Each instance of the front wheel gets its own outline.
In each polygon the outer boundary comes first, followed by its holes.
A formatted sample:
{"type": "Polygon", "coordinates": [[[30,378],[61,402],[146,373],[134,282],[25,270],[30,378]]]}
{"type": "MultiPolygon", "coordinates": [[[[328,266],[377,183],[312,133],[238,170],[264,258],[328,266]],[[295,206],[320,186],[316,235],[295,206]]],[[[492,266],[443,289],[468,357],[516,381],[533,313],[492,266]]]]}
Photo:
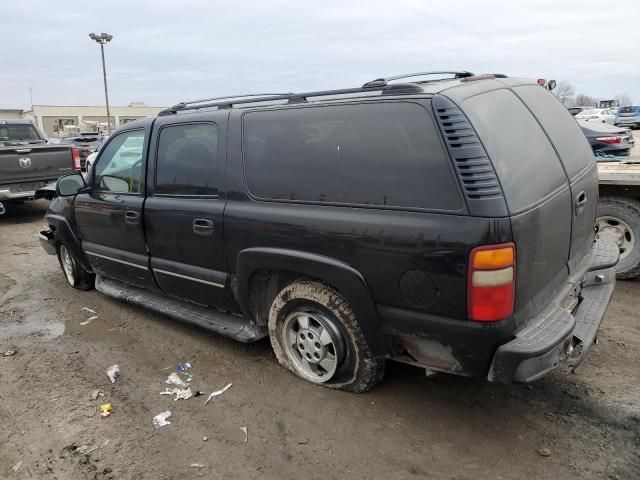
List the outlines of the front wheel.
{"type": "Polygon", "coordinates": [[[369,389],[382,379],[385,365],[384,360],[373,356],[363,336],[351,307],[340,293],[323,283],[311,280],[299,280],[285,287],[275,298],[269,312],[269,335],[274,352],[280,364],[305,380],[325,386],[359,393],[369,389]]]}
{"type": "Polygon", "coordinates": [[[58,244],[57,253],[58,258],[67,283],[73,288],[83,290],[93,290],[95,283],[95,274],[86,271],[75,257],[64,244],[58,244]]]}
{"type": "Polygon", "coordinates": [[[618,245],[620,254],[619,262],[616,267],[617,279],[631,279],[640,275],[640,204],[637,200],[621,197],[602,197],[599,202],[596,222],[598,235],[603,234],[613,235],[618,245]]]}

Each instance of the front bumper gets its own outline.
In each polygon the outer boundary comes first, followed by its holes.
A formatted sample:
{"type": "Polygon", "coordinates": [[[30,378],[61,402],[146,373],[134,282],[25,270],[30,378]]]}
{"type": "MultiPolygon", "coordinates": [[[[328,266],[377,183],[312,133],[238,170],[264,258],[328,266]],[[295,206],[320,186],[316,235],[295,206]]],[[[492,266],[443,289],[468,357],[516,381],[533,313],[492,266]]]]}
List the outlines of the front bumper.
{"type": "Polygon", "coordinates": [[[57,255],[56,248],[56,243],[54,239],[54,233],[50,230],[45,230],[47,231],[42,231],[38,234],[38,238],[42,247],[45,251],[47,253],[51,255],[57,255]]]}
{"type": "Polygon", "coordinates": [[[531,382],[543,376],[552,370],[562,365],[573,370],[583,361],[588,351],[596,341],[599,327],[611,299],[615,285],[615,269],[620,251],[615,243],[601,239],[594,244],[591,259],[591,264],[586,275],[580,281],[575,292],[578,296],[579,302],[573,310],[569,311],[561,307],[562,300],[574,290],[572,285],[569,292],[564,291],[558,299],[549,306],[539,315],[531,320],[520,330],[515,333],[515,338],[499,347],[494,356],[488,376],[489,381],[505,383],[512,382],[531,382]]]}

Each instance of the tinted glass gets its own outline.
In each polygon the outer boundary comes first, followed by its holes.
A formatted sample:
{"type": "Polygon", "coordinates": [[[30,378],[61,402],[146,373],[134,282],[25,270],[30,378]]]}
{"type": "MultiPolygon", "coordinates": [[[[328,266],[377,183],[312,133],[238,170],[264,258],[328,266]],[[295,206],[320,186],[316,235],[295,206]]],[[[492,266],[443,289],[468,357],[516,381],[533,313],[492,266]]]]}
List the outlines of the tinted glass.
{"type": "Polygon", "coordinates": [[[124,193],[143,193],[143,187],[144,163],[143,159],[144,141],[144,132],[141,130],[122,133],[114,137],[103,149],[95,167],[95,174],[93,190],[105,192],[124,193]]]}
{"type": "MultiPolygon", "coordinates": [[[[504,191],[510,212],[514,214],[524,210],[538,202],[544,197],[567,183],[566,175],[549,141],[537,122],[525,106],[511,91],[502,89],[471,97],[463,102],[463,108],[480,137],[495,168],[504,191]]],[[[575,123],[566,110],[562,113],[575,123]]]]}
{"type": "Polygon", "coordinates": [[[155,193],[160,194],[187,195],[218,195],[218,180],[217,176],[218,162],[218,132],[216,124],[206,124],[187,124],[164,127],[160,132],[158,148],[156,172],[156,184],[155,193]]]}
{"type": "Polygon", "coordinates": [[[624,106],[626,107],[621,107],[618,111],[618,113],[631,113],[638,112],[640,111],[640,107],[632,106],[624,106]]]}
{"type": "Polygon", "coordinates": [[[37,131],[32,125],[22,124],[0,124],[0,141],[15,141],[36,140],[40,140],[40,137],[37,131]]]}
{"type": "Polygon", "coordinates": [[[262,198],[319,202],[414,207],[455,211],[463,207],[458,188],[429,112],[415,103],[381,103],[370,104],[314,107],[249,113],[244,116],[243,147],[248,188],[253,195],[262,198]]]}
{"type": "Polygon", "coordinates": [[[579,125],[557,98],[549,92],[534,85],[515,87],[515,92],[519,95],[542,125],[554,144],[568,173],[570,179],[574,178],[577,174],[593,164],[594,160],[592,151],[579,125]]]}

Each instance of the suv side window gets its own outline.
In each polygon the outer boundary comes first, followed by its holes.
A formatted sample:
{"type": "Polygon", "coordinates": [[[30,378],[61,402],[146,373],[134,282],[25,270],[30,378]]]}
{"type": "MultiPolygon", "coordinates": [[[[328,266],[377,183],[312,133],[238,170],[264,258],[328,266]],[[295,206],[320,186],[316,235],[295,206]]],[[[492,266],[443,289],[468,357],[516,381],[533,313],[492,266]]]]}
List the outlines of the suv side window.
{"type": "Polygon", "coordinates": [[[155,193],[161,195],[201,195],[214,196],[218,194],[218,130],[216,125],[212,123],[174,125],[163,127],[160,131],[157,156],[155,193]]]}
{"type": "Polygon", "coordinates": [[[426,208],[443,211],[459,211],[463,206],[458,185],[439,138],[439,134],[428,110],[416,103],[404,102],[378,102],[374,103],[296,108],[246,113],[243,118],[243,153],[247,186],[253,196],[261,199],[323,203],[426,208]]]}
{"type": "Polygon", "coordinates": [[[121,133],[114,137],[103,149],[95,168],[95,172],[93,190],[99,192],[124,193],[143,193],[144,162],[143,155],[145,137],[143,129],[121,133]]]}

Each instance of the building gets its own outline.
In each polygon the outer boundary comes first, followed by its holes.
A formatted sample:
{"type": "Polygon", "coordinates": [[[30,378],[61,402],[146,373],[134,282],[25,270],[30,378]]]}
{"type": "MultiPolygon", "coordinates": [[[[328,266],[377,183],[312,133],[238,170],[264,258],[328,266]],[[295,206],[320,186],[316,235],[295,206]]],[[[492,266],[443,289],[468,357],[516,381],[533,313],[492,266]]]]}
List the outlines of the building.
{"type": "MultiPolygon", "coordinates": [[[[106,131],[107,119],[105,106],[67,106],[33,105],[31,109],[22,112],[22,118],[31,118],[39,129],[50,137],[63,137],[72,131],[106,131]]],[[[166,107],[153,107],[147,106],[142,102],[133,102],[126,106],[110,106],[110,121],[112,128],[137,119],[155,115],[166,107]]],[[[8,110],[0,110],[0,118],[4,118],[2,113],[8,110]]],[[[11,118],[21,118],[19,117],[7,117],[11,118]]]]}
{"type": "Polygon", "coordinates": [[[20,109],[18,109],[0,108],[0,119],[6,120],[11,119],[19,119],[23,118],[23,111],[20,109]]]}

